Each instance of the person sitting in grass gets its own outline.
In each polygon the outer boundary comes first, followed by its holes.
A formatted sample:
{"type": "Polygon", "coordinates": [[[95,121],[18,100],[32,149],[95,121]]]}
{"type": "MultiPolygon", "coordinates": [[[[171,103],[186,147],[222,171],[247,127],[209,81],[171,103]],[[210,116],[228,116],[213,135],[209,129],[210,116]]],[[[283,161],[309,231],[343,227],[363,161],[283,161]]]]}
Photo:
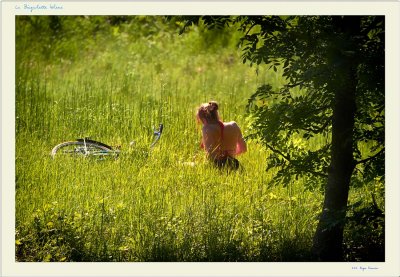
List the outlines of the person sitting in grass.
{"type": "Polygon", "coordinates": [[[198,109],[196,117],[198,122],[203,124],[201,146],[207,153],[208,158],[218,167],[221,168],[226,166],[232,169],[239,169],[239,161],[234,157],[247,151],[246,143],[243,138],[242,133],[237,123],[233,121],[229,122],[223,122],[219,119],[218,110],[218,105],[216,101],[211,101],[208,103],[202,104],[198,109]]]}

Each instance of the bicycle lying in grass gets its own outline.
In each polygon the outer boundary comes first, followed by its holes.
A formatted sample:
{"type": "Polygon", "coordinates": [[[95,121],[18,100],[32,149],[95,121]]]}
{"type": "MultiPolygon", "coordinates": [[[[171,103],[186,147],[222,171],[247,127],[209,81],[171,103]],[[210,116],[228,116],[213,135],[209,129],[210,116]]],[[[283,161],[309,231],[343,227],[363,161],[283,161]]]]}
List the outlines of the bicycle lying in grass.
{"type": "MultiPolygon", "coordinates": [[[[63,142],[57,145],[52,149],[51,154],[53,158],[57,155],[81,156],[85,157],[89,156],[102,158],[105,157],[118,157],[121,151],[119,146],[114,148],[104,143],[87,138],[80,138],[75,141],[71,141],[63,142]]],[[[153,134],[155,138],[150,146],[151,150],[160,138],[163,130],[163,124],[160,124],[158,130],[155,129],[153,134]]]]}

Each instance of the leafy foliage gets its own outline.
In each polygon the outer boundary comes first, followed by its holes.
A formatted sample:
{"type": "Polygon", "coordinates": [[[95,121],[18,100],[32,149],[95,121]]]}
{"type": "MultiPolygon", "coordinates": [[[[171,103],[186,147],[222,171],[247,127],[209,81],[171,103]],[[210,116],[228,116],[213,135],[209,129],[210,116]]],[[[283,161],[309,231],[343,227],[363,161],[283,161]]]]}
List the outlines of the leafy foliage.
{"type": "Polygon", "coordinates": [[[248,107],[251,111],[254,118],[254,125],[257,132],[249,136],[249,138],[255,138],[260,137],[262,141],[272,153],[269,158],[267,164],[267,170],[276,167],[280,168],[277,174],[276,181],[281,181],[284,185],[289,183],[290,179],[293,177],[297,178],[304,175],[318,179],[325,178],[329,164],[330,143],[319,143],[320,147],[313,149],[308,142],[312,140],[325,141],[329,139],[329,129],[331,117],[331,110],[322,108],[316,105],[326,100],[315,93],[293,95],[288,91],[281,93],[277,93],[272,90],[271,86],[266,85],[259,88],[256,93],[252,96],[251,103],[248,107]],[[322,134],[319,138],[314,136],[322,134]]]}
{"type": "Polygon", "coordinates": [[[276,89],[266,86],[261,87],[249,100],[249,109],[255,117],[256,131],[255,136],[260,137],[275,154],[268,166],[282,165],[280,177],[299,171],[319,178],[327,175],[329,163],[330,132],[332,123],[333,93],[341,88],[342,77],[339,68],[345,61],[337,52],[339,48],[346,58],[357,65],[357,90],[356,94],[357,110],[355,128],[354,156],[363,182],[367,183],[377,176],[383,176],[384,138],[384,17],[361,17],[361,32],[351,41],[342,40],[340,31],[334,27],[337,17],[317,16],[288,17],[244,17],[242,27],[248,31],[242,40],[244,60],[254,64],[266,63],[276,71],[280,68],[288,84],[276,89]],[[318,136],[327,143],[320,148],[306,151],[301,151],[295,142],[300,139],[305,143],[318,136]],[[304,88],[300,93],[294,90],[295,87],[304,88]]]}

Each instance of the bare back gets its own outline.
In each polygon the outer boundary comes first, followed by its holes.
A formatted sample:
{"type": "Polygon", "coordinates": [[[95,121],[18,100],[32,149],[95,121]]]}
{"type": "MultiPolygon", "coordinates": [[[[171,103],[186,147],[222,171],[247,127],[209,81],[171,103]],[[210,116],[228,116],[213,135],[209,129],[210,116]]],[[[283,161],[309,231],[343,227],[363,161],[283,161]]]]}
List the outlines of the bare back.
{"type": "Polygon", "coordinates": [[[221,126],[217,123],[207,124],[203,126],[202,130],[203,136],[203,142],[205,149],[210,157],[214,159],[218,159],[219,157],[228,156],[226,155],[233,157],[247,151],[246,143],[245,143],[240,129],[236,122],[233,121],[229,122],[223,123],[224,127],[222,130],[221,126]]]}

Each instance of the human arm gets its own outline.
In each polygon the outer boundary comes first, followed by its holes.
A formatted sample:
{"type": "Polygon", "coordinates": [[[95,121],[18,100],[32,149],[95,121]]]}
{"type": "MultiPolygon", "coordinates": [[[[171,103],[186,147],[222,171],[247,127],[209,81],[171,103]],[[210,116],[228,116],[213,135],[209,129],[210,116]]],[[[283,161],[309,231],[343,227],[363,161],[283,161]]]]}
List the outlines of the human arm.
{"type": "Polygon", "coordinates": [[[238,155],[246,152],[247,150],[247,145],[245,141],[241,132],[240,128],[236,125],[237,127],[238,133],[238,137],[236,145],[236,150],[235,155],[238,155]]]}

